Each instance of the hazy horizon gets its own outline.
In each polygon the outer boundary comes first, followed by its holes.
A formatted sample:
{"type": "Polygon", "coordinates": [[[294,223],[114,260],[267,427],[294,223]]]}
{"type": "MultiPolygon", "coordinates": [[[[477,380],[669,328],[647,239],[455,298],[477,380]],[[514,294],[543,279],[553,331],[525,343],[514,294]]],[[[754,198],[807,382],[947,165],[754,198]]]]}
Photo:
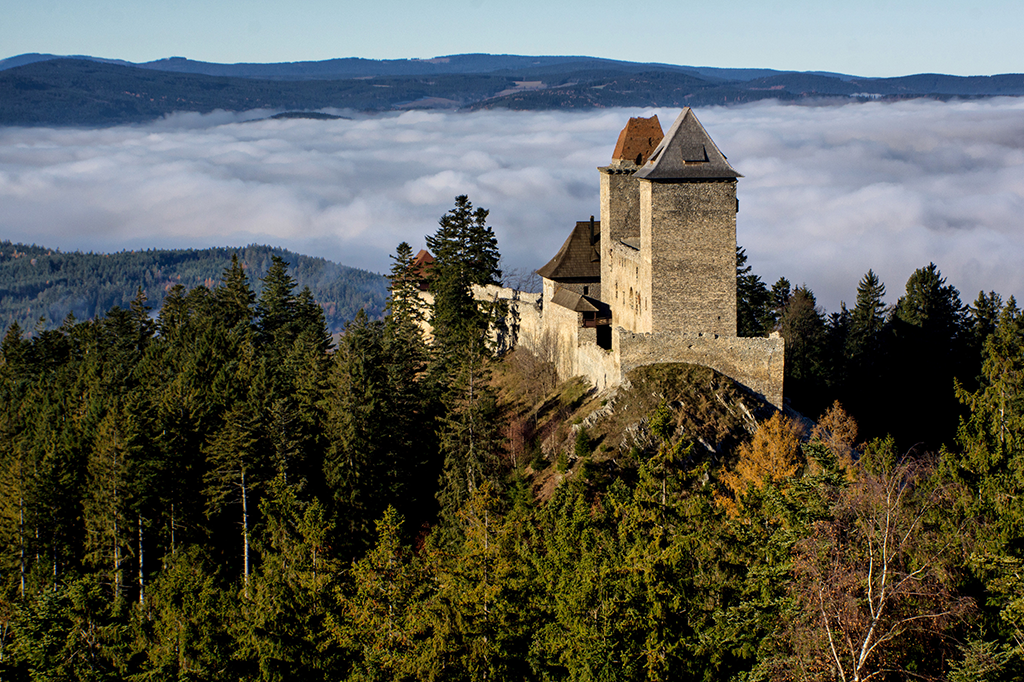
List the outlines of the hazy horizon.
{"type": "Polygon", "coordinates": [[[1024,22],[1024,5],[1008,0],[979,0],[969,4],[947,0],[906,0],[901,3],[825,3],[811,7],[801,2],[682,3],[650,0],[641,7],[601,1],[556,3],[528,0],[514,4],[472,0],[444,0],[441,4],[390,0],[384,3],[335,3],[311,0],[298,6],[263,2],[181,0],[171,5],[111,0],[11,3],[0,26],[0,44],[13,55],[31,53],[92,55],[143,62],[182,54],[196,60],[225,63],[307,61],[354,55],[374,59],[427,58],[450,54],[590,55],[631,61],[804,71],[826,71],[881,77],[932,72],[966,75],[1020,72],[1019,28],[1024,22]]]}
{"type": "MultiPolygon", "coordinates": [[[[269,112],[176,114],[153,124],[87,130],[59,128],[0,128],[0,201],[5,207],[2,237],[64,250],[108,251],[145,248],[197,248],[265,243],[379,272],[386,271],[397,243],[407,241],[417,250],[459,193],[489,210],[507,269],[535,270],[553,256],[576,221],[599,215],[598,166],[607,164],[618,133],[629,116],[657,114],[666,130],[679,111],[622,109],[581,112],[409,112],[331,121],[249,121],[269,112]]],[[[981,289],[1019,296],[1024,290],[1024,120],[1024,100],[1008,98],[970,102],[865,103],[822,107],[784,106],[774,102],[695,110],[708,132],[744,178],[739,181],[738,243],[746,248],[753,269],[769,284],[781,276],[810,287],[829,312],[854,302],[857,282],[870,267],[881,276],[894,303],[913,270],[934,261],[969,304],[981,289]]]]}

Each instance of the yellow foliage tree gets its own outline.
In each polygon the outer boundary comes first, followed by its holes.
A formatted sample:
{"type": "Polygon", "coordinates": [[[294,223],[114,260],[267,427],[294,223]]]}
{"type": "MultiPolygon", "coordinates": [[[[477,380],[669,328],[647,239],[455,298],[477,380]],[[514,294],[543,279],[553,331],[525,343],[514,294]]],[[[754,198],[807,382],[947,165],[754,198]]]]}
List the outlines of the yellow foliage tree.
{"type": "Polygon", "coordinates": [[[820,442],[829,448],[838,463],[852,475],[854,447],[858,432],[858,426],[856,422],[843,408],[837,399],[820,419],[811,432],[810,440],[820,442]]]}
{"type": "Polygon", "coordinates": [[[803,430],[800,424],[777,411],[771,418],[761,424],[750,443],[743,444],[739,451],[739,460],[734,470],[725,472],[722,478],[723,482],[738,501],[750,486],[759,489],[770,483],[781,483],[793,477],[800,469],[802,465],[800,442],[803,430]]]}

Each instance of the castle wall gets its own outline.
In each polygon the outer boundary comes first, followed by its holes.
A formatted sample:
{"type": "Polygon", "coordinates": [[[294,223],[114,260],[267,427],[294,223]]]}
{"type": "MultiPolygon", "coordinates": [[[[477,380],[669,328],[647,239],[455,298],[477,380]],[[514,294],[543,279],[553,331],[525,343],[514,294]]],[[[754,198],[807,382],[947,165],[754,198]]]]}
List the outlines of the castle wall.
{"type": "Polygon", "coordinates": [[[602,260],[604,255],[604,249],[608,243],[639,236],[640,211],[639,206],[638,182],[631,173],[636,170],[635,165],[621,169],[605,168],[600,169],[600,202],[602,242],[602,260]]]}
{"type": "Polygon", "coordinates": [[[578,341],[576,351],[576,372],[572,376],[585,376],[599,391],[620,384],[622,376],[619,366],[619,356],[612,350],[604,350],[597,345],[596,328],[579,328],[578,333],[578,341]]]}
{"type": "Polygon", "coordinates": [[[617,327],[613,334],[613,344],[619,355],[621,377],[636,367],[660,363],[686,363],[707,366],[731,378],[760,395],[768,402],[781,409],[783,397],[784,341],[777,333],[768,338],[749,338],[677,331],[638,334],[617,327]]]}
{"type": "MultiPolygon", "coordinates": [[[[555,286],[547,280],[543,298],[547,305],[541,306],[541,295],[493,286],[472,288],[476,300],[494,301],[495,296],[509,304],[509,315],[506,321],[509,339],[495,339],[505,348],[521,346],[553,364],[562,380],[582,375],[600,390],[620,384],[628,372],[640,366],[663,363],[688,363],[710,367],[747,387],[781,410],[783,397],[784,341],[777,333],[768,338],[746,338],[675,330],[655,333],[638,333],[617,326],[612,329],[612,350],[604,350],[597,345],[596,328],[580,326],[580,314],[549,302],[555,286]]],[[[422,292],[424,300],[433,299],[428,292],[422,292]]]]}
{"type": "MultiPolygon", "coordinates": [[[[650,261],[643,258],[643,252],[620,243],[614,243],[608,250],[608,270],[610,284],[603,287],[604,301],[611,308],[613,324],[635,331],[650,331],[650,261]]],[[[605,268],[605,260],[601,266],[605,268]]]]}
{"type": "Polygon", "coordinates": [[[632,273],[636,264],[631,261],[638,258],[634,251],[620,243],[622,239],[639,239],[640,229],[639,184],[629,169],[600,168],[601,262],[602,300],[610,306],[615,323],[634,328],[636,321],[627,300],[630,288],[637,292],[639,277],[632,273]],[[614,290],[618,281],[619,291],[614,290]],[[623,259],[630,260],[624,264],[623,259]]]}
{"type": "Polygon", "coordinates": [[[735,263],[736,239],[736,181],[655,182],[640,180],[641,228],[641,250],[650,249],[652,262],[648,281],[651,287],[650,307],[653,313],[650,323],[638,327],[634,330],[660,332],[678,330],[732,336],[736,335],[736,286],[735,263]]]}

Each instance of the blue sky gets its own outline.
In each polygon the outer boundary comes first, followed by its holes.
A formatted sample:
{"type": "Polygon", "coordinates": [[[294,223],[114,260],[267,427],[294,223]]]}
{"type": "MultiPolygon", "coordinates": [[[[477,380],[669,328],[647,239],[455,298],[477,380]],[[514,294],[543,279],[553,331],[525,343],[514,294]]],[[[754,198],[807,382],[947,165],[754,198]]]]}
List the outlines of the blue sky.
{"type": "Polygon", "coordinates": [[[92,55],[142,62],[176,55],[213,62],[264,62],[314,60],[352,56],[381,59],[437,56],[473,52],[520,54],[576,54],[630,60],[707,66],[821,70],[880,77],[926,72],[978,75],[1024,71],[1024,49],[1020,34],[1024,21],[1024,4],[1018,0],[928,0],[788,1],[740,0],[713,2],[590,0],[586,2],[465,0],[381,0],[357,3],[346,0],[202,0],[138,1],[134,0],[23,0],[6,3],[0,23],[0,58],[31,52],[92,55]]]}

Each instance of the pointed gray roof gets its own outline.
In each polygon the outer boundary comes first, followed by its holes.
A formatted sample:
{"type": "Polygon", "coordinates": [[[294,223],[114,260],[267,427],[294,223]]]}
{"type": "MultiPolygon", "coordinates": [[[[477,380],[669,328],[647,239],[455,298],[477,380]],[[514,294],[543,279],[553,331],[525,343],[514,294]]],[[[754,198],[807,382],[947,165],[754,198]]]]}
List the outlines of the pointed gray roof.
{"type": "Polygon", "coordinates": [[[646,164],[635,173],[634,177],[650,180],[724,179],[742,177],[731,166],[700,123],[690,108],[686,107],[681,112],[659,145],[651,154],[646,164]]]}

